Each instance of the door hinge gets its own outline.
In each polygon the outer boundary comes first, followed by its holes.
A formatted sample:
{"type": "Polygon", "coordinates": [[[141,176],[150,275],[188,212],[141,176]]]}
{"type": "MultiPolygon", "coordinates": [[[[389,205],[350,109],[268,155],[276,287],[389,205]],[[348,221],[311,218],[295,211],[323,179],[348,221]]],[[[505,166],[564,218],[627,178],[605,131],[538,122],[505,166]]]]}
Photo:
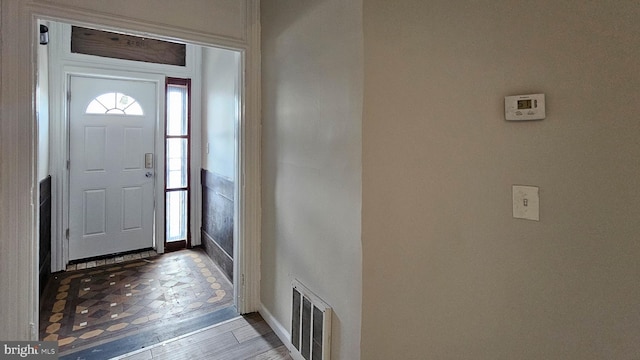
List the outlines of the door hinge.
{"type": "Polygon", "coordinates": [[[66,162],[66,169],[69,170],[70,170],[70,162],[68,159],[66,162]]]}
{"type": "Polygon", "coordinates": [[[71,91],[67,91],[67,101],[69,101],[70,103],[71,97],[71,91]]]}
{"type": "Polygon", "coordinates": [[[70,234],[70,230],[68,227],[65,232],[65,236],[67,240],[69,240],[70,234]]]}

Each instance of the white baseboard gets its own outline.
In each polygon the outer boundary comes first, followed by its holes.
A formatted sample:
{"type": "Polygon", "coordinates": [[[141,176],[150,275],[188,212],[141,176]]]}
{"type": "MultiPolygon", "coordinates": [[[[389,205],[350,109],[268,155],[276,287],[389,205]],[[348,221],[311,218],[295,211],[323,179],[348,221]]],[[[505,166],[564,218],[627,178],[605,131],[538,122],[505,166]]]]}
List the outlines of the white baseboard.
{"type": "Polygon", "coordinates": [[[290,353],[293,359],[298,360],[304,360],[297,354],[299,354],[298,350],[294,348],[293,344],[291,342],[291,338],[290,334],[286,329],[270,312],[265,306],[264,304],[260,303],[260,307],[259,312],[268,325],[272,328],[274,332],[282,342],[286,346],[290,353]]]}

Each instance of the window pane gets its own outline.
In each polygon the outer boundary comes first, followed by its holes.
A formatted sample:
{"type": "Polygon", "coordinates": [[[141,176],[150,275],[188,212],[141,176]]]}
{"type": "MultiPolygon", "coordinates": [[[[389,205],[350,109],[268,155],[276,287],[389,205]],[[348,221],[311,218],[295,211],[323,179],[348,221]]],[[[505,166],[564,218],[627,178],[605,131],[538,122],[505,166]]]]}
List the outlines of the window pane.
{"type": "Polygon", "coordinates": [[[187,187],[187,139],[178,138],[166,139],[166,157],[167,165],[166,163],[167,172],[166,185],[167,189],[171,189],[187,187]]]}
{"type": "Polygon", "coordinates": [[[120,109],[124,109],[133,102],[131,98],[128,96],[124,94],[120,93],[116,93],[116,108],[120,109]]]}
{"type": "MultiPolygon", "coordinates": [[[[171,243],[175,246],[176,242],[187,240],[189,221],[188,217],[189,187],[188,175],[189,145],[188,139],[189,123],[188,115],[190,107],[189,88],[191,82],[187,79],[176,79],[168,78],[166,90],[165,137],[165,166],[166,172],[165,177],[166,199],[165,208],[166,216],[165,233],[166,231],[165,242],[171,243]]],[[[135,103],[129,107],[135,107],[135,103]]]]}
{"type": "Polygon", "coordinates": [[[144,115],[143,111],[140,105],[131,97],[121,93],[107,93],[99,96],[92,100],[85,111],[88,114],[106,114],[129,115],[144,115]]]}
{"type": "Polygon", "coordinates": [[[168,85],[167,92],[167,127],[166,131],[168,136],[174,136],[187,135],[187,112],[188,108],[187,106],[188,102],[187,95],[187,87],[178,85],[168,85]]]}
{"type": "Polygon", "coordinates": [[[126,108],[124,110],[127,115],[143,115],[143,111],[139,103],[135,102],[133,103],[132,103],[126,108]]]}
{"type": "Polygon", "coordinates": [[[166,241],[168,242],[186,240],[187,236],[187,190],[180,190],[178,191],[166,192],[166,241]]]}
{"type": "Polygon", "coordinates": [[[98,101],[94,99],[88,106],[85,112],[85,113],[90,114],[104,114],[106,113],[108,109],[102,104],[98,101]]]}
{"type": "Polygon", "coordinates": [[[116,93],[106,93],[97,97],[96,100],[98,101],[104,105],[106,109],[112,109],[116,107],[116,93]]]}

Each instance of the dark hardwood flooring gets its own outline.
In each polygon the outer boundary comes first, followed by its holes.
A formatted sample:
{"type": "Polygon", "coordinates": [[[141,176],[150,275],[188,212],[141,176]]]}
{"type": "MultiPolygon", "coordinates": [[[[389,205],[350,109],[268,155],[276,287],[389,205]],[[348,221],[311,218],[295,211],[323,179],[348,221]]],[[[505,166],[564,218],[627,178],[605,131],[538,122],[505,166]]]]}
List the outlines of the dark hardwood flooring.
{"type": "Polygon", "coordinates": [[[47,341],[58,340],[61,359],[70,360],[86,359],[91,360],[124,359],[130,360],[159,359],[175,360],[184,359],[259,359],[264,360],[291,359],[288,350],[258,313],[239,316],[232,304],[232,285],[202,250],[194,249],[165,254],[130,254],[123,257],[73,265],[67,272],[55,274],[49,282],[41,303],[40,338],[47,341]]]}
{"type": "Polygon", "coordinates": [[[182,359],[233,360],[249,359],[264,360],[292,360],[288,350],[282,343],[268,325],[259,314],[255,313],[238,317],[216,325],[131,353],[118,357],[121,360],[178,360],[182,359]]]}
{"type": "Polygon", "coordinates": [[[58,341],[60,357],[66,359],[85,358],[95,360],[107,359],[180,336],[238,316],[233,305],[233,290],[232,285],[202,250],[193,249],[145,258],[55,274],[48,284],[41,302],[42,308],[40,315],[40,339],[47,341],[58,341]]]}

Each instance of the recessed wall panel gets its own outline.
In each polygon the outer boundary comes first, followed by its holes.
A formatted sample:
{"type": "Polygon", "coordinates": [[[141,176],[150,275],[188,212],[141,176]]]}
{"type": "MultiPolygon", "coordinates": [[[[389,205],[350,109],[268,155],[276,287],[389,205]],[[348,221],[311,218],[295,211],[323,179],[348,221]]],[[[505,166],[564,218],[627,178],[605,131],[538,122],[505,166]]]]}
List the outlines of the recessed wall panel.
{"type": "Polygon", "coordinates": [[[142,148],[142,128],[137,128],[129,127],[124,129],[123,164],[124,170],[132,170],[141,169],[143,166],[143,158],[144,156],[142,148]]]}
{"type": "Polygon", "coordinates": [[[142,228],[142,207],[143,191],[142,187],[128,187],[122,189],[123,219],[122,222],[123,226],[123,230],[130,230],[142,228]]]}
{"type": "Polygon", "coordinates": [[[84,193],[84,235],[91,235],[102,234],[106,232],[106,189],[97,189],[95,190],[86,190],[84,193]]]}
{"type": "Polygon", "coordinates": [[[106,128],[101,126],[100,127],[86,126],[84,133],[84,149],[85,171],[89,172],[94,171],[105,171],[106,145],[106,128]]]}

